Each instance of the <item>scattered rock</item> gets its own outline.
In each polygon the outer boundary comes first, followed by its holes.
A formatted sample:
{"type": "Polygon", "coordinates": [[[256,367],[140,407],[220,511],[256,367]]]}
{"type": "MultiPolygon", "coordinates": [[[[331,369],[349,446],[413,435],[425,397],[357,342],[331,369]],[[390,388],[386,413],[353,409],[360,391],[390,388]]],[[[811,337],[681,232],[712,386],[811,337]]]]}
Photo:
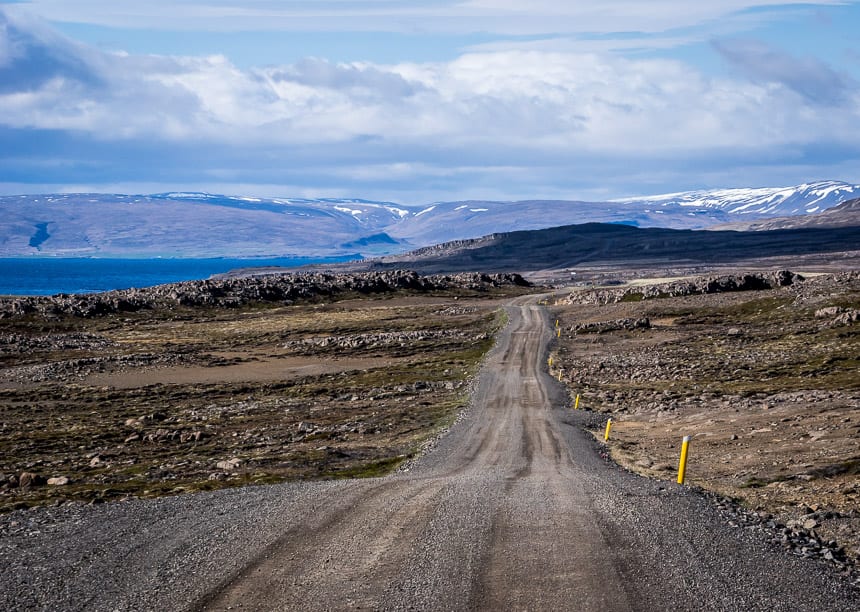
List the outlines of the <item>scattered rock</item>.
{"type": "Polygon", "coordinates": [[[71,482],[69,478],[64,476],[58,477],[52,477],[47,480],[47,485],[52,486],[62,486],[67,485],[71,482]]]}
{"type": "Polygon", "coordinates": [[[627,318],[610,321],[578,324],[571,329],[574,333],[605,333],[620,330],[626,330],[630,331],[644,329],[651,329],[651,324],[649,318],[644,317],[636,319],[627,318]]]}
{"type": "Polygon", "coordinates": [[[703,277],[688,281],[676,281],[645,286],[614,289],[598,289],[587,291],[576,290],[568,296],[566,302],[570,304],[593,304],[602,305],[627,301],[635,301],[647,299],[742,291],[774,289],[793,285],[795,282],[805,280],[802,276],[783,269],[770,274],[751,274],[729,275],[717,277],[703,277]]]}
{"type": "Polygon", "coordinates": [[[815,311],[815,318],[826,318],[833,317],[845,312],[845,309],[837,306],[832,306],[819,309],[815,311]]]}
{"type": "Polygon", "coordinates": [[[241,460],[236,458],[232,458],[227,460],[223,460],[216,463],[216,467],[227,472],[231,472],[237,469],[240,464],[241,464],[241,460]]]}

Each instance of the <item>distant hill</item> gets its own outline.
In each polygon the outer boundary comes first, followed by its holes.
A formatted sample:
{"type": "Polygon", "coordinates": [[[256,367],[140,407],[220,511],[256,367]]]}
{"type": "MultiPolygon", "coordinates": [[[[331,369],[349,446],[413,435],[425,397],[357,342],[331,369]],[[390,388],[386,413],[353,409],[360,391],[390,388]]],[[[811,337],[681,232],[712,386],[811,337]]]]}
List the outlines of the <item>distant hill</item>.
{"type": "Polygon", "coordinates": [[[568,268],[583,264],[668,265],[697,265],[724,264],[743,260],[853,251],[860,249],[860,226],[847,227],[790,229],[756,232],[686,230],[658,228],[637,228],[621,225],[589,223],[547,229],[498,234],[471,241],[460,241],[424,248],[412,253],[369,260],[361,265],[374,269],[407,268],[425,273],[471,271],[496,272],[501,271],[522,272],[568,268]]]}
{"type": "Polygon", "coordinates": [[[424,246],[499,233],[598,222],[630,226],[699,229],[732,222],[753,222],[789,215],[811,215],[832,208],[845,200],[860,197],[860,187],[830,180],[788,188],[734,189],[688,192],[604,202],[557,201],[552,200],[439,202],[421,207],[358,199],[253,198],[178,192],[148,195],[71,194],[0,196],[0,258],[34,255],[77,257],[235,257],[286,256],[318,257],[359,254],[366,256],[400,253],[424,246]]]}

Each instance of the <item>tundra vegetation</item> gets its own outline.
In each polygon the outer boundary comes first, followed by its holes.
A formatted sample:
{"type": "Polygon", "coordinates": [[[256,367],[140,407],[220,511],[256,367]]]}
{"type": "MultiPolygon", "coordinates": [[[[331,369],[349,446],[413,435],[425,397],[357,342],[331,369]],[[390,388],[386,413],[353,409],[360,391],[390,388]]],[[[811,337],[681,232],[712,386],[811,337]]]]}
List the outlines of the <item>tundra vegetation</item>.
{"type": "Polygon", "coordinates": [[[71,501],[91,503],[296,479],[374,476],[395,469],[448,425],[468,402],[468,386],[501,323],[500,300],[529,291],[519,277],[471,275],[426,279],[410,273],[385,273],[342,277],[316,275],[314,279],[253,279],[183,284],[93,296],[5,299],[0,320],[0,510],[71,501]]]}

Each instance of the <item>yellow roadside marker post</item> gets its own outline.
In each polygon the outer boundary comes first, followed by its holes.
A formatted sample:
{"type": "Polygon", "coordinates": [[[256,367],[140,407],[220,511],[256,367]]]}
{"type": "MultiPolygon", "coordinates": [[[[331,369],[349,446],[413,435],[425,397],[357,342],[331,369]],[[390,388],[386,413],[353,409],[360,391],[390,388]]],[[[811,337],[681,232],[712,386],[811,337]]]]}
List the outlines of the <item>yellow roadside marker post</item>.
{"type": "Polygon", "coordinates": [[[551,367],[552,367],[553,363],[553,360],[551,356],[548,359],[548,366],[551,367]]]}
{"type": "Polygon", "coordinates": [[[560,328],[557,328],[557,338],[560,338],[561,330],[560,328]]]}
{"type": "Polygon", "coordinates": [[[604,438],[605,442],[609,440],[612,421],[611,417],[607,421],[605,431],[604,438]]]}
{"type": "Polygon", "coordinates": [[[580,395],[578,393],[575,398],[575,400],[574,409],[577,410],[579,409],[580,395]]]}
{"type": "Polygon", "coordinates": [[[689,446],[690,436],[683,436],[682,445],[678,473],[677,483],[684,485],[685,473],[689,446]]]}

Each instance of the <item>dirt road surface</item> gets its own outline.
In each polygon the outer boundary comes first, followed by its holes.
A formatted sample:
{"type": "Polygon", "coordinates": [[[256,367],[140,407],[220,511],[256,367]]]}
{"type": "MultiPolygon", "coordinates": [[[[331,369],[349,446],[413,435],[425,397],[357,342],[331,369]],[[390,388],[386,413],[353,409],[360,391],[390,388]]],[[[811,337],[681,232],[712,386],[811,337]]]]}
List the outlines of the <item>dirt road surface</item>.
{"type": "Polygon", "coordinates": [[[787,555],[761,534],[728,525],[709,499],[689,489],[636,477],[604,460],[556,382],[544,372],[551,327],[543,309],[528,297],[515,299],[508,308],[509,322],[481,372],[470,410],[434,450],[406,471],[379,479],[294,483],[89,507],[67,506],[31,511],[32,531],[0,538],[0,609],[113,610],[170,609],[215,610],[664,610],[860,610],[860,597],[847,581],[820,563],[787,555]]]}

